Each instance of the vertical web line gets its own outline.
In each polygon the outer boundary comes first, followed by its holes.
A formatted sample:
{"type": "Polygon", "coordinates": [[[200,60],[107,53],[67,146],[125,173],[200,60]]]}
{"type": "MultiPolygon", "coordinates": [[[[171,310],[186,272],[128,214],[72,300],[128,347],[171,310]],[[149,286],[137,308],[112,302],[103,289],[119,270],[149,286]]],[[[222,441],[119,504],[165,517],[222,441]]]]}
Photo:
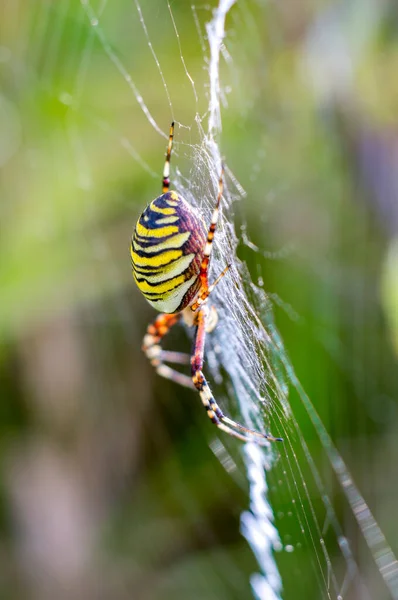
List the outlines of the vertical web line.
{"type": "MultiPolygon", "coordinates": [[[[271,454],[254,444],[246,444],[244,451],[244,458],[249,486],[250,504],[250,510],[244,512],[241,516],[241,531],[251,547],[257,560],[261,573],[252,574],[251,584],[254,595],[258,600],[281,600],[282,582],[273,553],[274,547],[280,547],[279,535],[275,527],[273,512],[268,499],[268,486],[266,478],[266,472],[271,466],[271,454]]],[[[221,94],[219,68],[225,30],[225,23],[227,15],[236,0],[221,0],[213,13],[213,19],[206,24],[206,28],[210,50],[209,73],[209,85],[210,91],[208,125],[207,134],[204,138],[204,144],[216,165],[221,165],[221,159],[220,150],[216,141],[222,129],[222,123],[220,102],[221,94]]]]}

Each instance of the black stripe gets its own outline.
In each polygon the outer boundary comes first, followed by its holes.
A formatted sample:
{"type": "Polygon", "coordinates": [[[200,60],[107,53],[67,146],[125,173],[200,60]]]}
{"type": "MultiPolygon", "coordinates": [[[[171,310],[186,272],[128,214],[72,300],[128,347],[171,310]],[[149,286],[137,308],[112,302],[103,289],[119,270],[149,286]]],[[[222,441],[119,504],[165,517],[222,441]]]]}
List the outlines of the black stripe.
{"type": "MultiPolygon", "coordinates": [[[[177,202],[181,199],[180,198],[177,194],[178,198],[179,199],[172,198],[172,192],[170,191],[171,192],[167,192],[156,198],[153,202],[158,208],[170,208],[170,206],[167,202],[167,200],[172,200],[173,202],[177,202]]],[[[178,210],[178,206],[175,207],[177,211],[178,210]]]]}
{"type": "Polygon", "coordinates": [[[145,238],[140,236],[135,232],[132,240],[139,244],[148,247],[152,247],[153,245],[157,245],[162,243],[166,240],[183,232],[176,232],[169,236],[157,237],[145,237],[145,238]]]}
{"type": "MultiPolygon", "coordinates": [[[[150,210],[142,214],[139,220],[140,225],[144,227],[149,230],[158,229],[169,226],[173,226],[178,227],[178,223],[179,217],[177,214],[173,215],[163,215],[154,211],[150,210]],[[175,217],[176,221],[172,223],[157,223],[161,219],[168,218],[171,217],[175,217]],[[144,216],[148,217],[147,221],[144,220],[144,216]]],[[[171,235],[174,235],[178,232],[175,232],[171,235]]]]}
{"type": "MultiPolygon", "coordinates": [[[[133,241],[141,245],[146,245],[146,247],[150,247],[159,243],[161,243],[167,239],[172,236],[157,237],[153,236],[149,237],[143,237],[139,236],[136,232],[134,234],[133,241]]],[[[172,235],[177,235],[177,233],[176,233],[172,235]]]]}
{"type": "Polygon", "coordinates": [[[165,300],[165,296],[173,291],[178,288],[180,284],[165,292],[160,293],[152,292],[142,292],[145,297],[149,297],[152,300],[156,301],[161,300],[165,300]]]}
{"type": "MultiPolygon", "coordinates": [[[[160,267],[145,266],[141,265],[136,265],[132,258],[132,264],[135,271],[136,266],[139,269],[145,270],[146,269],[150,269],[148,270],[154,269],[158,270],[159,268],[159,272],[163,271],[165,267],[167,267],[173,263],[181,259],[182,257],[181,255],[180,257],[172,260],[167,263],[162,264],[160,267]]],[[[147,258],[146,254],[143,258],[147,258]]],[[[193,263],[190,263],[190,267],[191,265],[193,263]]]]}
{"type": "MultiPolygon", "coordinates": [[[[149,253],[145,252],[145,250],[139,250],[135,248],[133,242],[132,244],[132,248],[135,253],[139,256],[143,258],[147,258],[154,257],[158,256],[166,252],[170,251],[181,250],[182,254],[179,258],[184,255],[184,250],[183,252],[184,243],[182,246],[176,247],[169,247],[165,249],[162,249],[158,251],[149,253]]],[[[167,265],[163,265],[161,266],[165,266],[167,265]]],[[[139,243],[138,240],[137,243],[139,243]]],[[[178,259],[173,259],[176,260],[178,259]]],[[[166,263],[169,264],[171,263],[166,263]]]]}
{"type": "MultiPolygon", "coordinates": [[[[181,259],[176,259],[166,264],[159,267],[145,266],[137,265],[132,261],[133,270],[136,274],[143,275],[153,276],[161,274],[164,272],[164,268],[169,266],[173,263],[181,259]]],[[[187,271],[191,265],[191,262],[186,269],[180,273],[174,276],[180,275],[187,271]]]]}
{"type": "MultiPolygon", "coordinates": [[[[173,275],[167,279],[153,283],[152,283],[146,279],[144,275],[135,273],[137,281],[145,281],[149,286],[154,287],[159,286],[157,285],[162,285],[178,277],[185,275],[185,277],[184,281],[179,283],[175,286],[169,290],[174,289],[189,279],[189,274],[187,274],[185,269],[183,272],[173,275]]],[[[167,293],[169,292],[165,292],[163,293],[167,293]]]]}
{"type": "Polygon", "coordinates": [[[135,272],[145,274],[152,274],[154,275],[162,273],[163,269],[163,266],[159,267],[154,267],[150,266],[144,267],[146,266],[135,265],[132,260],[134,270],[135,272]]]}

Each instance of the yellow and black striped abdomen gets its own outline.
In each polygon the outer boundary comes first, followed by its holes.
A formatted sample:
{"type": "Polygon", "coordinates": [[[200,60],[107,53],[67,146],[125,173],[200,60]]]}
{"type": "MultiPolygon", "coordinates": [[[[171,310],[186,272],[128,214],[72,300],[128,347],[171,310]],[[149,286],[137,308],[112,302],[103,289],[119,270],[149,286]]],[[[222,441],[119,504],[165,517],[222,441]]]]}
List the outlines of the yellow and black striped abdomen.
{"type": "Polygon", "coordinates": [[[133,274],[138,287],[151,305],[162,313],[173,313],[181,311],[192,303],[200,288],[199,272],[206,242],[206,230],[201,218],[196,215],[189,204],[175,192],[171,191],[164,194],[153,201],[144,211],[138,220],[132,237],[131,252],[133,274]]]}

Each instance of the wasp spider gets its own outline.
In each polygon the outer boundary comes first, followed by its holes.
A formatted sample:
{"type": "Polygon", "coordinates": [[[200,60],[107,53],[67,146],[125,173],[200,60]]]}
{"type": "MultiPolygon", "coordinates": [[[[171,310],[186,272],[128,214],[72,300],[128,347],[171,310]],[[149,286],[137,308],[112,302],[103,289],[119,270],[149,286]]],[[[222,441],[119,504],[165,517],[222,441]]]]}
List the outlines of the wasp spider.
{"type": "Polygon", "coordinates": [[[228,265],[213,284],[209,285],[208,272],[213,240],[217,226],[223,189],[223,169],[220,176],[217,199],[208,232],[202,220],[176,191],[169,191],[170,181],[169,176],[174,127],[172,122],[170,131],[162,182],[162,195],[151,202],[138,219],[132,238],[131,249],[132,269],[137,286],[151,305],[161,313],[149,327],[143,341],[143,349],[157,373],[184,386],[197,389],[210,420],[220,429],[244,441],[281,441],[281,439],[252,430],[232,420],[221,411],[214,398],[203,372],[205,333],[213,329],[217,321],[215,308],[208,309],[207,299],[217,283],[228,269],[228,265]],[[182,353],[163,350],[160,343],[171,327],[182,319],[196,330],[192,357],[182,353]],[[191,378],[169,367],[166,363],[191,364],[191,378]]]}

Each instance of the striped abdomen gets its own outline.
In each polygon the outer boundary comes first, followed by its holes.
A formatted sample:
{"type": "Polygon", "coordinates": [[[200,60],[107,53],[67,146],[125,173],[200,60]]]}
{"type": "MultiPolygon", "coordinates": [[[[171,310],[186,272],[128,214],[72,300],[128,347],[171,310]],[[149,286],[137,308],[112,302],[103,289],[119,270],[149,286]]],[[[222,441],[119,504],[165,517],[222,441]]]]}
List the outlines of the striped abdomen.
{"type": "Polygon", "coordinates": [[[191,304],[199,291],[200,285],[199,272],[206,241],[206,230],[201,218],[196,216],[189,204],[175,192],[167,192],[153,201],[144,211],[138,220],[132,237],[131,253],[133,273],[137,285],[150,304],[159,311],[167,313],[179,312],[191,304]]]}

